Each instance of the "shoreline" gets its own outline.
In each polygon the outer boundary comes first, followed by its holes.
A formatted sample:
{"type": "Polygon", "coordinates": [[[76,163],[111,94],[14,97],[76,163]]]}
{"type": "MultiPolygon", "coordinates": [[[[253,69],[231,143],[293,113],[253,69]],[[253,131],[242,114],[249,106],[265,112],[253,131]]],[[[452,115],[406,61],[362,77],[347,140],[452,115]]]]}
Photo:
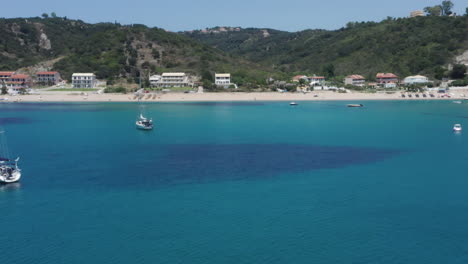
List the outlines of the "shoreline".
{"type": "Polygon", "coordinates": [[[56,92],[52,93],[48,92],[30,95],[18,95],[14,96],[6,95],[0,96],[1,102],[209,102],[242,101],[246,102],[265,101],[355,101],[394,100],[414,101],[421,100],[462,100],[466,98],[462,94],[468,94],[468,90],[456,91],[452,97],[448,98],[439,98],[440,94],[433,93],[437,97],[415,97],[413,92],[413,97],[401,97],[401,93],[388,94],[384,93],[360,93],[356,92],[350,93],[340,93],[328,91],[321,91],[309,93],[292,93],[260,92],[246,93],[242,92],[232,93],[228,92],[216,93],[195,93],[191,94],[179,93],[153,94],[144,94],[142,99],[139,100],[134,94],[103,94],[91,93],[85,94],[65,92],[56,92]]]}

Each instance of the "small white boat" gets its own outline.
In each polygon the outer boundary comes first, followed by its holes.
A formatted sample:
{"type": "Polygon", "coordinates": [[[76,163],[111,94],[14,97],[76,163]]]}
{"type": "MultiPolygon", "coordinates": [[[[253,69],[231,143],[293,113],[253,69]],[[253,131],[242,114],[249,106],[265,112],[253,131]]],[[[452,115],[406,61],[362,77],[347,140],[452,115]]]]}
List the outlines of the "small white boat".
{"type": "Polygon", "coordinates": [[[149,119],[145,117],[141,114],[140,115],[136,122],[136,126],[138,129],[147,130],[152,130],[153,128],[153,124],[152,119],[149,119]]]}
{"type": "Polygon", "coordinates": [[[456,132],[461,132],[462,130],[462,126],[459,124],[455,124],[453,127],[453,131],[456,132]]]}
{"type": "Polygon", "coordinates": [[[365,105],[361,104],[348,104],[347,107],[362,107],[365,105]]]}
{"type": "Polygon", "coordinates": [[[0,184],[4,184],[18,182],[21,177],[21,170],[18,165],[19,158],[12,160],[8,157],[8,148],[6,142],[5,135],[5,131],[0,131],[0,148],[1,153],[0,160],[0,184]]]}
{"type": "Polygon", "coordinates": [[[463,102],[461,101],[453,101],[453,103],[457,104],[461,104],[463,102]]]}
{"type": "Polygon", "coordinates": [[[292,106],[296,106],[299,105],[295,102],[290,102],[290,105],[292,106]]]}

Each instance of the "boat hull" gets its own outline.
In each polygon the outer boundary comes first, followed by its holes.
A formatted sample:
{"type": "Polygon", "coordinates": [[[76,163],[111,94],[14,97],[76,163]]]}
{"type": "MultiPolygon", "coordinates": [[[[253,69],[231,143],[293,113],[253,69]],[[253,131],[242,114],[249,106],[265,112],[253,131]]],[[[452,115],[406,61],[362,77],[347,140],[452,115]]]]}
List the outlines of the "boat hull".
{"type": "Polygon", "coordinates": [[[10,177],[9,177],[6,175],[0,175],[0,184],[3,184],[14,183],[19,181],[21,177],[21,173],[17,171],[14,171],[10,177]]]}
{"type": "Polygon", "coordinates": [[[139,121],[138,121],[134,124],[136,124],[136,128],[138,129],[145,130],[152,130],[153,128],[153,123],[151,122],[148,123],[147,121],[146,123],[139,121]]]}

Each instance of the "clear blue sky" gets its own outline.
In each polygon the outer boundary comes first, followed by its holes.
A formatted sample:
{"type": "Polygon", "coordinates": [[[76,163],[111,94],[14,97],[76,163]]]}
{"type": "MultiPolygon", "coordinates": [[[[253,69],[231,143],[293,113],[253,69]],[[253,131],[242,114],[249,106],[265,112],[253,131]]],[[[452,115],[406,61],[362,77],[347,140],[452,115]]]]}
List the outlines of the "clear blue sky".
{"type": "MultiPolygon", "coordinates": [[[[439,4],[443,0],[325,0],[321,1],[313,0],[245,0],[218,1],[212,0],[80,0],[24,0],[22,1],[5,1],[0,10],[0,17],[24,17],[39,16],[44,12],[48,13],[55,12],[59,16],[83,20],[87,22],[112,22],[116,21],[123,24],[137,23],[160,27],[172,31],[178,31],[220,26],[264,27],[290,31],[319,28],[328,29],[338,29],[350,21],[380,21],[388,16],[397,17],[404,17],[409,15],[410,11],[421,9],[426,6],[439,4]]],[[[463,15],[468,4],[468,0],[452,0],[455,5],[454,11],[463,15]]]]}

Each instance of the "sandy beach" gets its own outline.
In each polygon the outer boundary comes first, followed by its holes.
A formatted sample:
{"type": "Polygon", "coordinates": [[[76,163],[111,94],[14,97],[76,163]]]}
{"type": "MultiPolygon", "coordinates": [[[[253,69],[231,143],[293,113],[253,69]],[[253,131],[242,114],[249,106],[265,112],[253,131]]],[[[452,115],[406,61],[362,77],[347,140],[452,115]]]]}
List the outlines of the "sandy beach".
{"type": "Polygon", "coordinates": [[[408,98],[408,92],[404,98],[401,92],[391,94],[383,93],[362,93],[358,92],[346,93],[340,93],[329,91],[322,91],[307,93],[288,93],[268,92],[246,93],[242,92],[230,93],[171,93],[145,94],[139,97],[132,94],[103,94],[91,93],[69,92],[43,92],[39,94],[9,96],[11,95],[0,96],[3,102],[82,102],[86,101],[91,102],[134,102],[138,101],[155,102],[190,102],[213,101],[316,101],[327,100],[331,101],[336,100],[350,101],[371,100],[428,100],[465,99],[464,94],[468,94],[468,89],[466,90],[458,90],[452,93],[452,97],[441,97],[441,94],[433,93],[436,97],[423,97],[421,92],[417,98],[415,93],[409,93],[413,96],[408,98]]]}

